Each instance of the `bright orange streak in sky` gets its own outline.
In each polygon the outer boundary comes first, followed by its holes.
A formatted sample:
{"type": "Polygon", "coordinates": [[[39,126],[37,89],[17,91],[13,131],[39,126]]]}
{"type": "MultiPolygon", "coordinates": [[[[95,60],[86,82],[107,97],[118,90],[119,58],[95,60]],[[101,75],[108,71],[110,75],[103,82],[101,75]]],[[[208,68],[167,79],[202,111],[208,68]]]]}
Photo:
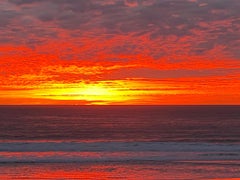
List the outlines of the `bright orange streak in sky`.
{"type": "Polygon", "coordinates": [[[239,73],[233,68],[240,68],[239,62],[234,60],[216,61],[204,63],[200,60],[193,60],[185,62],[175,63],[171,63],[165,62],[157,63],[149,57],[122,63],[122,62],[115,63],[102,61],[97,63],[95,62],[86,62],[75,60],[69,62],[58,60],[57,56],[49,55],[43,56],[32,50],[25,47],[1,47],[6,54],[1,57],[6,60],[0,63],[1,70],[0,85],[0,104],[87,104],[85,105],[96,104],[107,105],[114,104],[239,104],[240,95],[239,91],[240,87],[239,73]],[[175,77],[174,73],[180,70],[185,71],[210,71],[210,75],[201,73],[195,77],[175,77]],[[232,69],[232,72],[225,75],[220,73],[226,68],[232,69]],[[166,72],[168,77],[161,77],[161,72],[166,72]],[[215,68],[220,70],[214,75],[215,68]]]}

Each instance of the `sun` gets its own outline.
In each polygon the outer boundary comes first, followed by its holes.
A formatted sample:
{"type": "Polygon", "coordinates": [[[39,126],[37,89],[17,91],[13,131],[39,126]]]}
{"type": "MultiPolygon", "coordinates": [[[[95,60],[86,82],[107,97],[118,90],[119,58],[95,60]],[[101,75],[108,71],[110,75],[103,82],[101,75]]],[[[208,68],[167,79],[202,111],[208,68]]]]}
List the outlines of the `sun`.
{"type": "Polygon", "coordinates": [[[106,105],[112,102],[121,100],[121,97],[117,89],[111,87],[105,86],[101,84],[90,84],[78,90],[79,98],[80,98],[90,102],[90,104],[106,105]]]}
{"type": "Polygon", "coordinates": [[[105,96],[112,95],[112,93],[109,88],[104,87],[97,85],[91,85],[87,86],[80,91],[80,93],[84,95],[85,96],[105,96]]]}

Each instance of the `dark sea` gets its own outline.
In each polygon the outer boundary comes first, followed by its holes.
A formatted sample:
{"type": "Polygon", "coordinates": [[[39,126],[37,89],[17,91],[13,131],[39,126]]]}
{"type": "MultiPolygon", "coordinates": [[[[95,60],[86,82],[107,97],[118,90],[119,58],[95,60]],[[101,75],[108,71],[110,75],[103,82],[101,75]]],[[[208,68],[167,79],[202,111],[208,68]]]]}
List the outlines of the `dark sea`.
{"type": "Polygon", "coordinates": [[[235,180],[240,179],[240,106],[0,106],[0,180],[27,179],[77,179],[106,180],[111,179],[148,180],[174,179],[178,180],[209,179],[235,180]]]}

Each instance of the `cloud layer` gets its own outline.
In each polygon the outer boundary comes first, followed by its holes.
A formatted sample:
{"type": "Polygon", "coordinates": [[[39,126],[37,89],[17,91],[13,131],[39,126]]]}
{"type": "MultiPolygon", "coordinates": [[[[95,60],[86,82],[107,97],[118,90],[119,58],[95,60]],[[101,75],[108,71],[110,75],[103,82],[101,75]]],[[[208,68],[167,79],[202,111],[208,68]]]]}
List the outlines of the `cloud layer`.
{"type": "MultiPolygon", "coordinates": [[[[178,87],[170,87],[174,89],[184,86],[187,90],[183,94],[204,94],[210,89],[217,94],[224,94],[217,88],[223,84],[230,98],[228,103],[232,103],[231,98],[240,96],[236,89],[240,87],[239,73],[240,67],[239,39],[240,35],[240,0],[113,0],[4,0],[0,0],[0,88],[3,92],[0,96],[6,98],[9,92],[5,89],[27,89],[47,87],[51,88],[52,84],[75,84],[76,88],[80,82],[97,83],[110,80],[115,82],[125,80],[134,81],[136,86],[150,82],[150,89],[156,89],[156,86],[164,86],[164,81],[167,85],[177,83],[178,87]],[[201,81],[211,81],[205,84],[201,81]],[[191,89],[191,82],[195,87],[191,89]]],[[[165,93],[159,91],[157,96],[153,93],[156,98],[165,93]]],[[[149,97],[152,92],[145,90],[143,94],[149,93],[149,97]]],[[[129,89],[138,89],[142,87],[129,87],[129,89]]],[[[135,97],[137,103],[143,99],[135,97]]],[[[219,102],[216,97],[213,103],[219,102]]],[[[29,96],[34,96],[31,92],[29,96]]]]}

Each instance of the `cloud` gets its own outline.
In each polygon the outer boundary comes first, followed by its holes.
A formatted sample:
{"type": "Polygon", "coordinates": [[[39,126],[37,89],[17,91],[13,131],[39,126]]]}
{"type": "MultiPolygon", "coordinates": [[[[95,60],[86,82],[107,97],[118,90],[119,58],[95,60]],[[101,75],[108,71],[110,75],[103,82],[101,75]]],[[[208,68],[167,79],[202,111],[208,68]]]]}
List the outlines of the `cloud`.
{"type": "Polygon", "coordinates": [[[80,66],[80,67],[76,65],[64,66],[66,67],[62,66],[54,65],[56,66],[48,66],[43,68],[42,71],[44,71],[54,73],[66,73],[70,74],[87,75],[93,75],[95,76],[99,74],[106,74],[107,71],[110,71],[119,69],[135,67],[135,65],[118,65],[104,66],[98,65],[100,66],[80,66]]]}
{"type": "Polygon", "coordinates": [[[47,64],[51,61],[64,62],[71,68],[73,62],[91,62],[92,64],[102,62],[118,63],[120,62],[126,65],[130,63],[151,66],[154,64],[161,67],[174,69],[178,68],[195,69],[193,61],[199,64],[195,67],[205,69],[211,66],[214,68],[222,68],[222,62],[227,60],[235,65],[240,56],[239,51],[239,30],[240,26],[238,22],[239,12],[239,4],[237,0],[199,0],[195,1],[183,0],[176,1],[174,0],[164,1],[148,0],[101,0],[97,1],[91,0],[81,0],[77,1],[73,0],[44,0],[40,1],[36,0],[4,0],[0,2],[0,45],[5,46],[13,45],[16,48],[9,53],[5,49],[2,53],[2,58],[8,58],[14,58],[17,62],[25,58],[29,62],[33,59],[37,59],[48,58],[43,61],[47,64]],[[26,53],[21,52],[21,46],[29,48],[26,53]]]}
{"type": "MultiPolygon", "coordinates": [[[[209,84],[212,89],[216,88],[218,82],[222,82],[219,78],[229,77],[229,79],[238,77],[240,53],[239,49],[240,45],[239,39],[240,35],[239,11],[240,5],[238,0],[105,0],[1,0],[0,5],[0,86],[24,87],[29,85],[45,87],[44,84],[59,83],[65,84],[83,81],[103,81],[108,79],[117,80],[131,78],[148,79],[144,83],[152,80],[167,79],[174,82],[178,79],[191,77],[196,80],[188,80],[187,86],[196,81],[195,86],[204,91],[203,82],[199,78],[207,80],[212,78],[215,83],[209,84]]],[[[224,81],[224,85],[234,86],[224,81]]],[[[141,88],[140,83],[134,89],[141,88]]],[[[149,85],[154,89],[155,85],[150,83],[149,85]]],[[[230,83],[240,82],[236,79],[230,83]]]]}
{"type": "MultiPolygon", "coordinates": [[[[3,0],[0,7],[7,7],[7,10],[1,11],[0,24],[2,27],[0,43],[7,43],[26,44],[30,47],[35,48],[39,45],[52,40],[60,44],[64,41],[70,41],[73,43],[79,43],[83,37],[99,39],[99,43],[108,39],[110,43],[120,35],[124,35],[129,39],[133,39],[137,42],[144,38],[148,37],[149,45],[150,43],[156,48],[143,47],[148,51],[157,59],[172,53],[179,54],[173,48],[173,52],[168,53],[168,47],[185,45],[190,50],[184,49],[184,53],[189,55],[194,54],[199,55],[204,54],[220,45],[225,46],[222,51],[223,55],[239,58],[238,46],[239,28],[238,18],[239,14],[238,10],[240,5],[237,0],[228,0],[214,1],[206,0],[192,1],[182,0],[176,1],[172,0],[160,1],[151,0],[147,1],[143,0],[105,0],[95,1],[91,0],[87,1],[83,0],[78,1],[68,0],[44,0],[40,1],[34,0],[3,0]],[[184,42],[183,43],[183,39],[188,39],[184,42]]],[[[127,53],[136,54],[142,47],[141,43],[130,44],[122,42],[122,44],[112,48],[113,53],[127,51],[127,53]]],[[[96,51],[101,51],[101,49],[96,49],[96,51]]]]}
{"type": "Polygon", "coordinates": [[[13,5],[4,0],[0,2],[0,27],[2,28],[6,27],[12,23],[12,20],[18,16],[18,14],[15,9],[13,5]]]}

